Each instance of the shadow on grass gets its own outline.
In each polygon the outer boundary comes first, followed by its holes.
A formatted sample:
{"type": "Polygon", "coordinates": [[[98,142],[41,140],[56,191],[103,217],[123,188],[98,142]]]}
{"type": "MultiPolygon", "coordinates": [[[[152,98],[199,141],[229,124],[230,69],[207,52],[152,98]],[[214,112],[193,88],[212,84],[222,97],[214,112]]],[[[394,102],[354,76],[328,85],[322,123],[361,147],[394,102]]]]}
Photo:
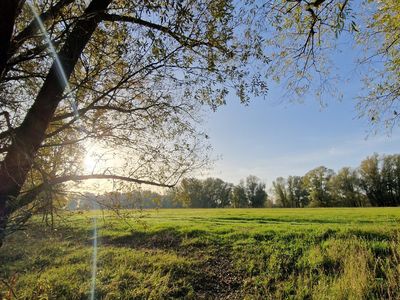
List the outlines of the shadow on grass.
{"type": "Polygon", "coordinates": [[[372,231],[366,231],[355,229],[350,229],[352,230],[348,230],[347,234],[349,237],[353,236],[357,238],[369,241],[392,241],[395,236],[394,232],[390,232],[372,231]]]}
{"type": "MultiPolygon", "coordinates": [[[[300,225],[305,224],[303,225],[316,224],[349,224],[349,219],[332,219],[326,218],[327,219],[298,218],[292,218],[294,217],[286,218],[278,218],[264,217],[258,218],[244,217],[240,217],[230,216],[232,217],[212,218],[207,219],[210,222],[223,221],[228,222],[247,223],[270,224],[284,224],[284,223],[300,225]]],[[[369,224],[380,223],[387,223],[387,221],[373,220],[355,220],[355,223],[369,224]]]]}
{"type": "Polygon", "coordinates": [[[180,248],[181,243],[183,239],[183,234],[179,231],[173,228],[167,228],[156,231],[132,231],[130,234],[121,236],[114,237],[106,236],[101,238],[101,243],[104,245],[109,245],[121,247],[138,248],[162,249],[164,250],[171,249],[175,250],[180,248]]]}

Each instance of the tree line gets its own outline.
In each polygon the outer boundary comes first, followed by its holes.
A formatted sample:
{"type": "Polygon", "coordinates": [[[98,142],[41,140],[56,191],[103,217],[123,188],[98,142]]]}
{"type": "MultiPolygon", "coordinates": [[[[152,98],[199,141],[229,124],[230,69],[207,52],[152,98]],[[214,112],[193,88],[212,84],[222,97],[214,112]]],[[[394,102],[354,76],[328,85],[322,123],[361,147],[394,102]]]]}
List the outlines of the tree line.
{"type": "Polygon", "coordinates": [[[235,185],[225,182],[221,179],[217,178],[208,178],[204,180],[193,178],[189,178],[183,179],[179,185],[173,190],[174,199],[184,207],[197,208],[214,208],[233,207],[237,208],[242,207],[253,207],[255,208],[264,207],[268,197],[265,184],[258,177],[251,175],[244,180],[241,180],[239,184],[235,185]]]}
{"type": "Polygon", "coordinates": [[[201,208],[250,207],[264,207],[268,197],[267,195],[265,183],[255,176],[250,175],[245,179],[240,181],[239,185],[235,185],[226,182],[218,178],[199,179],[195,178],[184,178],[177,187],[170,189],[163,193],[144,189],[137,189],[130,192],[120,192],[116,191],[97,195],[93,193],[82,193],[73,197],[66,203],[65,208],[69,210],[80,210],[104,208],[107,209],[137,209],[160,208],[201,208]]]}
{"type": "Polygon", "coordinates": [[[400,154],[386,155],[375,154],[364,159],[357,168],[343,167],[337,173],[333,170],[324,166],[317,167],[309,171],[304,176],[288,176],[287,178],[279,177],[274,180],[271,188],[267,194],[265,184],[256,177],[251,175],[237,185],[225,182],[217,178],[210,178],[203,180],[192,178],[184,179],[174,191],[174,199],[184,207],[201,208],[231,207],[235,208],[252,207],[282,207],[289,208],[312,207],[353,207],[376,206],[400,206],[400,154]]]}
{"type": "Polygon", "coordinates": [[[199,179],[195,178],[185,178],[175,187],[163,193],[147,190],[134,190],[128,193],[116,192],[106,193],[100,196],[90,193],[85,193],[69,201],[66,207],[70,209],[92,209],[94,201],[104,208],[127,208],[131,209],[162,208],[225,208],[229,207],[238,208],[282,207],[287,208],[320,207],[354,207],[377,206],[400,206],[400,154],[386,155],[375,154],[364,159],[357,168],[343,167],[337,172],[324,166],[316,167],[302,176],[277,177],[267,194],[266,184],[254,175],[250,175],[235,185],[218,178],[199,179]]]}
{"type": "Polygon", "coordinates": [[[278,177],[273,183],[272,191],[275,205],[282,207],[358,207],[367,206],[396,206],[400,205],[400,154],[388,155],[381,155],[375,154],[362,161],[358,168],[343,167],[336,173],[331,169],[321,166],[314,169],[308,172],[303,176],[290,176],[287,178],[278,177]]]}
{"type": "Polygon", "coordinates": [[[78,210],[103,209],[144,209],[167,208],[181,208],[182,204],[176,201],[173,196],[172,189],[165,193],[161,193],[154,191],[143,189],[138,189],[128,192],[117,192],[119,191],[109,192],[99,195],[89,192],[82,193],[78,195],[74,195],[69,201],[65,203],[65,209],[70,210],[78,210]]]}

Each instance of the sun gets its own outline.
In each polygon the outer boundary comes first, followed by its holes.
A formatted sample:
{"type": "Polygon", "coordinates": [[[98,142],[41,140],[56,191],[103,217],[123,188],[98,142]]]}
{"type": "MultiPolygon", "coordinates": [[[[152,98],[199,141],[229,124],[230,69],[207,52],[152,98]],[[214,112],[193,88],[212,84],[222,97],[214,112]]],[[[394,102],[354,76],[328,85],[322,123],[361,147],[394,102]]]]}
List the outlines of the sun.
{"type": "Polygon", "coordinates": [[[101,162],[101,156],[99,153],[101,149],[97,144],[91,143],[87,145],[86,145],[85,149],[86,151],[83,162],[83,167],[85,171],[85,172],[92,173],[99,169],[101,162]]]}
{"type": "Polygon", "coordinates": [[[85,172],[91,174],[98,174],[102,173],[106,170],[111,171],[120,170],[126,166],[125,162],[118,151],[114,148],[108,148],[98,143],[89,143],[85,145],[85,150],[82,163],[82,167],[85,172]]]}
{"type": "Polygon", "coordinates": [[[91,153],[87,153],[85,156],[84,161],[84,168],[86,172],[94,172],[95,168],[96,168],[97,162],[96,158],[91,153]]]}

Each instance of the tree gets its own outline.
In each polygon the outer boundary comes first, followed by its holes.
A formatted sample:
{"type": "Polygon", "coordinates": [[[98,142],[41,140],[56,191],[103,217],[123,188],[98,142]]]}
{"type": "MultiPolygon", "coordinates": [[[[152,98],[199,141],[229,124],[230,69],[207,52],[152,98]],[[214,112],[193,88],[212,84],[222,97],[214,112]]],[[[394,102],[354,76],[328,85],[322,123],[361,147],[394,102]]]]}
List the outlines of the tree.
{"type": "Polygon", "coordinates": [[[87,210],[100,208],[111,209],[119,213],[119,209],[132,209],[155,208],[178,208],[182,207],[181,203],[177,203],[172,192],[172,189],[168,190],[168,193],[162,194],[148,190],[135,189],[128,192],[108,192],[98,195],[88,192],[71,194],[66,204],[66,209],[71,210],[87,210]]]}
{"type": "Polygon", "coordinates": [[[279,176],[273,183],[273,191],[278,205],[282,207],[306,207],[308,204],[308,193],[306,189],[303,184],[303,179],[299,176],[290,176],[286,179],[279,176]]]}
{"type": "Polygon", "coordinates": [[[380,206],[384,205],[383,200],[383,193],[384,193],[380,174],[379,165],[379,159],[377,154],[372,155],[374,156],[368,157],[362,161],[360,166],[359,171],[361,177],[360,180],[360,184],[365,193],[369,200],[372,206],[380,206]]]}
{"type": "Polygon", "coordinates": [[[381,176],[384,193],[383,198],[386,206],[396,206],[400,204],[400,191],[399,186],[400,176],[400,155],[384,155],[381,159],[382,163],[381,170],[381,176]]]}
{"type": "Polygon", "coordinates": [[[282,177],[278,177],[273,183],[273,191],[275,198],[277,206],[278,205],[282,207],[291,207],[291,203],[289,202],[288,195],[286,188],[286,180],[282,177]]]}
{"type": "Polygon", "coordinates": [[[384,155],[380,157],[378,154],[374,154],[374,155],[363,160],[359,168],[360,178],[360,185],[372,206],[396,206],[400,204],[400,191],[399,187],[400,177],[400,155],[384,155]]]}
{"type": "Polygon", "coordinates": [[[366,74],[365,83],[368,92],[362,94],[358,106],[363,116],[367,116],[374,123],[378,125],[382,124],[389,130],[398,123],[399,118],[398,114],[399,110],[400,91],[399,87],[400,77],[400,41],[399,37],[400,27],[400,3],[395,0],[389,0],[385,1],[365,1],[366,8],[372,9],[372,16],[366,21],[365,32],[360,31],[358,35],[358,42],[367,50],[368,56],[362,61],[371,63],[366,74]]]}
{"type": "Polygon", "coordinates": [[[184,178],[175,189],[175,199],[186,207],[197,208],[218,208],[230,206],[230,194],[233,185],[218,178],[208,178],[204,180],[193,178],[184,178]]]}
{"type": "Polygon", "coordinates": [[[365,196],[361,193],[360,186],[360,180],[358,175],[357,170],[353,170],[348,167],[344,167],[338,171],[338,173],[330,178],[329,185],[332,196],[332,199],[334,203],[334,206],[345,206],[356,207],[365,206],[366,202],[365,196]]]}
{"type": "Polygon", "coordinates": [[[303,178],[299,176],[289,176],[287,180],[288,198],[290,204],[291,202],[291,207],[305,207],[309,204],[308,193],[303,183],[303,178]]]}
{"type": "Polygon", "coordinates": [[[307,93],[311,93],[319,97],[320,101],[325,104],[325,98],[342,98],[341,92],[343,84],[347,79],[354,81],[354,78],[347,78],[340,74],[336,65],[335,58],[338,52],[343,50],[342,45],[352,43],[357,50],[354,67],[361,71],[364,88],[358,98],[357,107],[359,111],[359,116],[368,118],[371,123],[377,126],[383,125],[390,130],[398,121],[400,91],[399,87],[400,61],[400,41],[398,33],[400,29],[400,4],[398,0],[378,1],[364,0],[360,1],[338,0],[300,0],[292,1],[273,0],[269,1],[248,1],[248,5],[243,8],[243,17],[254,25],[253,31],[264,32],[264,39],[269,48],[271,63],[268,65],[271,77],[286,84],[286,97],[302,101],[307,93]]]}
{"type": "Polygon", "coordinates": [[[328,183],[330,179],[334,174],[334,171],[323,166],[320,166],[308,172],[304,177],[304,185],[309,195],[310,204],[309,205],[313,207],[328,207],[333,205],[332,200],[331,192],[329,189],[329,185],[328,183]]]}
{"type": "Polygon", "coordinates": [[[178,202],[182,203],[184,207],[201,208],[206,207],[203,195],[203,188],[201,180],[194,178],[184,178],[180,183],[175,189],[174,197],[178,202]]]}
{"type": "Polygon", "coordinates": [[[206,207],[220,207],[218,208],[228,207],[230,204],[230,200],[229,196],[232,188],[232,184],[227,183],[222,180],[218,178],[208,178],[203,181],[203,195],[205,203],[207,203],[206,207]]]}
{"type": "Polygon", "coordinates": [[[248,101],[248,92],[263,93],[267,90],[261,76],[250,74],[249,62],[256,60],[266,63],[266,58],[262,51],[260,39],[254,35],[241,37],[233,30],[237,23],[231,1],[140,1],[92,0],[87,3],[69,0],[39,1],[36,8],[57,54],[58,60],[49,52],[46,37],[38,38],[42,33],[40,23],[32,19],[30,8],[35,5],[28,0],[24,6],[3,0],[0,7],[1,33],[6,42],[1,44],[0,101],[1,106],[0,137],[1,156],[0,174],[0,240],[3,239],[10,216],[20,208],[28,206],[47,187],[91,178],[120,180],[168,187],[172,186],[188,171],[204,164],[203,143],[204,134],[198,130],[196,113],[200,104],[208,104],[214,109],[221,105],[232,86],[243,103],[248,101]],[[44,147],[62,148],[66,145],[79,146],[95,143],[106,152],[110,150],[123,161],[86,175],[82,169],[69,170],[62,164],[54,176],[42,176],[28,186],[27,179],[37,166],[44,147]]]}
{"type": "Polygon", "coordinates": [[[260,179],[253,175],[249,175],[246,179],[246,185],[245,189],[248,202],[250,206],[250,207],[257,208],[264,207],[265,202],[267,199],[267,194],[265,190],[265,183],[261,182],[260,179]]]}
{"type": "Polygon", "coordinates": [[[241,180],[239,184],[234,186],[231,193],[231,203],[232,207],[237,208],[245,208],[249,206],[248,200],[247,198],[245,185],[243,180],[241,180]]]}

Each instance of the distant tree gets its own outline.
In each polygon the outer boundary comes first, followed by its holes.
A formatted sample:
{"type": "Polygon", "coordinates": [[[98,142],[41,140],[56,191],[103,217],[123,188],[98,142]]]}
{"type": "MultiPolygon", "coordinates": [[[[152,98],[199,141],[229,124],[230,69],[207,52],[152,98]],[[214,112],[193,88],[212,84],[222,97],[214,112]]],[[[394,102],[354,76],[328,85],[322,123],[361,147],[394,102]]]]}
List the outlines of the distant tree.
{"type": "Polygon", "coordinates": [[[182,208],[182,206],[183,206],[181,202],[177,201],[177,199],[175,199],[175,194],[173,190],[174,189],[170,189],[165,192],[165,193],[161,195],[161,207],[164,208],[182,208]]]}
{"type": "Polygon", "coordinates": [[[181,203],[185,207],[198,208],[205,207],[204,204],[202,185],[201,180],[194,178],[184,178],[176,188],[175,191],[175,197],[177,201],[181,203]]]}
{"type": "Polygon", "coordinates": [[[298,176],[290,176],[286,179],[279,176],[273,183],[273,187],[272,190],[278,205],[282,207],[306,207],[308,204],[308,194],[307,190],[304,186],[303,182],[302,177],[298,176]]]}
{"type": "Polygon", "coordinates": [[[372,206],[395,206],[400,205],[400,155],[388,155],[378,156],[378,154],[374,154],[374,155],[363,160],[359,168],[360,180],[360,185],[368,198],[372,206]]]}
{"type": "Polygon", "coordinates": [[[288,195],[286,187],[286,180],[282,177],[278,177],[273,183],[273,188],[272,188],[275,199],[276,200],[276,204],[281,207],[291,207],[291,203],[289,202],[288,195]]]}
{"type": "Polygon", "coordinates": [[[320,166],[308,172],[304,177],[304,185],[308,192],[310,201],[309,206],[314,207],[328,207],[333,205],[328,183],[331,177],[334,175],[334,171],[323,166],[320,166]]]}
{"type": "Polygon", "coordinates": [[[230,205],[230,196],[233,185],[218,178],[208,178],[204,180],[193,178],[184,178],[181,182],[175,189],[175,198],[177,202],[182,203],[182,206],[196,208],[209,208],[226,207],[230,205]]]}
{"type": "Polygon", "coordinates": [[[268,208],[273,208],[275,206],[273,201],[274,200],[269,197],[268,196],[265,202],[265,207],[268,208]]]}
{"type": "Polygon", "coordinates": [[[356,169],[345,167],[339,170],[336,175],[334,171],[323,166],[315,168],[307,173],[302,177],[298,176],[290,176],[286,179],[279,176],[273,183],[272,192],[277,205],[281,207],[328,207],[339,206],[343,207],[378,206],[396,206],[400,205],[400,154],[388,155],[375,155],[368,157],[362,161],[360,167],[356,169]]]}
{"type": "Polygon", "coordinates": [[[154,191],[148,190],[135,189],[129,192],[108,192],[98,195],[91,193],[83,193],[72,195],[66,203],[65,207],[70,210],[79,210],[84,209],[84,210],[101,208],[117,210],[118,209],[136,209],[159,208],[177,208],[182,207],[181,203],[176,203],[172,189],[164,193],[159,193],[154,191]]]}
{"type": "Polygon", "coordinates": [[[218,178],[207,178],[206,180],[202,181],[204,202],[206,205],[206,207],[228,207],[230,204],[230,198],[229,196],[231,192],[232,185],[218,178]]]}
{"type": "Polygon", "coordinates": [[[251,175],[249,175],[246,179],[246,193],[249,205],[252,207],[257,208],[264,207],[265,203],[267,199],[267,194],[265,190],[265,183],[261,182],[259,178],[255,176],[251,175]]]}
{"type": "Polygon", "coordinates": [[[379,157],[377,153],[372,156],[368,157],[362,161],[359,168],[360,180],[360,185],[363,190],[370,201],[371,205],[376,206],[384,206],[384,188],[381,177],[380,170],[379,161],[379,157]]]}
{"type": "Polygon", "coordinates": [[[265,189],[265,183],[260,183],[256,188],[254,197],[249,201],[251,201],[250,203],[252,207],[257,208],[265,207],[265,204],[268,199],[268,195],[265,189]]]}
{"type": "Polygon", "coordinates": [[[249,201],[247,200],[246,189],[245,185],[243,180],[241,180],[239,184],[234,186],[231,193],[231,203],[232,207],[237,208],[249,207],[249,201]]]}
{"type": "Polygon", "coordinates": [[[303,178],[299,176],[289,176],[287,180],[287,188],[288,200],[290,204],[291,202],[291,207],[306,207],[309,203],[309,195],[306,188],[304,186],[303,182],[303,178]]]}
{"type": "Polygon", "coordinates": [[[339,170],[337,174],[331,177],[329,181],[329,185],[332,198],[332,206],[341,206],[354,207],[365,206],[367,202],[366,196],[362,193],[360,186],[360,179],[357,170],[354,170],[348,167],[344,167],[339,170]]]}
{"type": "Polygon", "coordinates": [[[381,178],[383,187],[384,195],[384,201],[386,206],[395,206],[400,204],[400,155],[385,155],[381,157],[382,164],[381,171],[381,178]]]}

